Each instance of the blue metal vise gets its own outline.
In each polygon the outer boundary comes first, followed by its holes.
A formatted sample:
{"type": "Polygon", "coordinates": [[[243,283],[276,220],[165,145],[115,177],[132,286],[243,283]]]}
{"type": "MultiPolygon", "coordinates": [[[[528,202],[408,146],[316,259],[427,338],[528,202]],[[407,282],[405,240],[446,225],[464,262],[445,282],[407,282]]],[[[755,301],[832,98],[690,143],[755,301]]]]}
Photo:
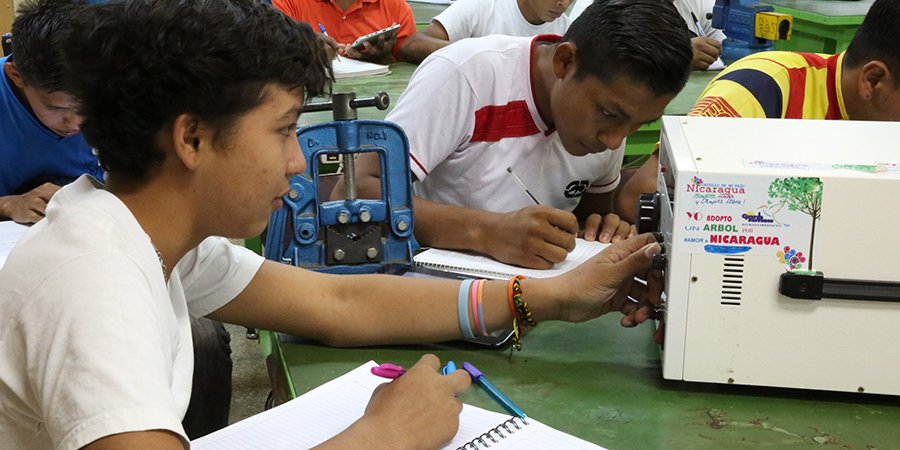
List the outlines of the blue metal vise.
{"type": "Polygon", "coordinates": [[[413,254],[419,247],[413,235],[413,211],[408,138],[399,126],[385,121],[357,119],[357,108],[371,106],[384,110],[390,102],[387,94],[382,92],[374,97],[357,100],[354,93],[333,94],[332,101],[305,105],[303,112],[333,110],[334,121],[301,128],[297,134],[301,149],[308,163],[306,171],[290,178],[290,193],[284,197],[284,207],[272,214],[269,221],[265,252],[265,258],[321,272],[346,274],[369,273],[409,269],[413,266],[413,254]],[[356,153],[371,153],[378,154],[381,170],[381,199],[356,199],[354,160],[356,153]],[[320,161],[324,155],[328,159],[342,161],[346,199],[320,202],[320,161]]]}
{"type": "Polygon", "coordinates": [[[735,61],[750,54],[761,51],[769,51],[773,49],[773,41],[779,39],[786,40],[790,39],[792,26],[792,16],[774,12],[773,6],[760,4],[757,0],[716,0],[712,15],[712,24],[714,28],[722,29],[727,37],[723,43],[723,51],[721,57],[726,64],[730,64],[735,61]]]}

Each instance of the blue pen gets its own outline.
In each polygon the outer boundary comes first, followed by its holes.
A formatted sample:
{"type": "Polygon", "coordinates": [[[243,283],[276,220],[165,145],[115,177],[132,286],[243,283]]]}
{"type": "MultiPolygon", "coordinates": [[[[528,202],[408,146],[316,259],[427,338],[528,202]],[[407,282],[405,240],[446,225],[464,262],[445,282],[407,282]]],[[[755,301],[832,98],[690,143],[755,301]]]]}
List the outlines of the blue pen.
{"type": "Polygon", "coordinates": [[[463,369],[467,371],[475,382],[488,392],[489,395],[509,412],[523,419],[527,418],[527,416],[523,410],[516,405],[498,389],[488,381],[482,372],[469,362],[463,362],[463,369]]]}
{"type": "Polygon", "coordinates": [[[442,374],[446,376],[453,372],[457,370],[457,368],[454,362],[452,361],[448,361],[444,367],[442,369],[442,374]]]}
{"type": "Polygon", "coordinates": [[[319,22],[318,26],[320,30],[320,31],[323,35],[328,36],[327,32],[326,31],[324,26],[320,23],[319,22]]]}

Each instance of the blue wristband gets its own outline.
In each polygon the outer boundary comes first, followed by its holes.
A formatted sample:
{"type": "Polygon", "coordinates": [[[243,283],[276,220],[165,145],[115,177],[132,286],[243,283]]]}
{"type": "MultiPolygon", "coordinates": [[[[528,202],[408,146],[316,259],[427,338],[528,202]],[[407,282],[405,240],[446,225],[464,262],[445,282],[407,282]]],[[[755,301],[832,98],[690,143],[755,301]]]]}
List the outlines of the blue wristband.
{"type": "Polygon", "coordinates": [[[460,285],[458,295],[458,317],[460,329],[464,338],[470,340],[475,339],[475,336],[471,329],[469,318],[468,307],[469,290],[474,280],[472,279],[464,279],[460,285]]]}

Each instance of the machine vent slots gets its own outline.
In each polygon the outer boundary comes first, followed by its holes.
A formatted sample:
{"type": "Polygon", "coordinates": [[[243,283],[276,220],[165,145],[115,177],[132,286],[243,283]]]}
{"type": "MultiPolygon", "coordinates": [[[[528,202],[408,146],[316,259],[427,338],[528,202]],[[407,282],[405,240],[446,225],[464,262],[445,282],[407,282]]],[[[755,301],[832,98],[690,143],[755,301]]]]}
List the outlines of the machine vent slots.
{"type": "Polygon", "coordinates": [[[729,256],[724,258],[722,277],[721,300],[721,305],[734,306],[741,306],[744,265],[744,257],[740,256],[729,256]]]}

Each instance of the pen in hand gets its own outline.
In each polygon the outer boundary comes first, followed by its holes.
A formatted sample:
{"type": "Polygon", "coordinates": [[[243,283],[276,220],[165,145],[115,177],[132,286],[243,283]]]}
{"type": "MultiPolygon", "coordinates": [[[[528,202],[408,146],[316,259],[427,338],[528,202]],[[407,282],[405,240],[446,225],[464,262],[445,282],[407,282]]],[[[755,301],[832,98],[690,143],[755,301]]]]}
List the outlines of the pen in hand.
{"type": "MultiPolygon", "coordinates": [[[[407,370],[401,366],[389,363],[383,363],[371,368],[370,372],[374,375],[384,378],[391,379],[396,379],[403,375],[407,370]]],[[[442,369],[442,375],[448,375],[457,370],[456,364],[452,361],[448,361],[442,369]]]]}
{"type": "Polygon", "coordinates": [[[533,202],[536,206],[541,204],[524,183],[513,171],[511,167],[509,167],[505,170],[512,176],[515,181],[524,191],[533,202]]]}
{"type": "Polygon", "coordinates": [[[394,379],[398,378],[404,374],[406,370],[402,367],[394,364],[388,363],[383,363],[379,365],[371,368],[370,370],[372,374],[383,378],[394,379]]]}
{"type": "Polygon", "coordinates": [[[691,16],[694,22],[696,29],[698,38],[699,37],[706,37],[706,34],[697,17],[693,12],[691,12],[691,16]]]}

